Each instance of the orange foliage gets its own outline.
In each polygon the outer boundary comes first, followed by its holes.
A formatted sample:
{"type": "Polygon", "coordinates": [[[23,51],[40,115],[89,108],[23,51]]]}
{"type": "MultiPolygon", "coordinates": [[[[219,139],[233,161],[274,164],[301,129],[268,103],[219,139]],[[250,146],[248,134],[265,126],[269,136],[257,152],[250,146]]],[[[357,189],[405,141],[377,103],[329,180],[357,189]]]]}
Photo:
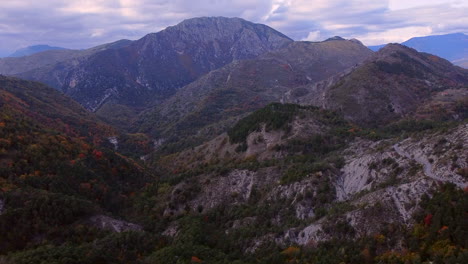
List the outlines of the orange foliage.
{"type": "Polygon", "coordinates": [[[447,226],[442,226],[441,229],[438,230],[438,233],[442,233],[444,231],[449,229],[449,227],[447,226]]]}
{"type": "Polygon", "coordinates": [[[294,257],[298,255],[299,255],[300,251],[301,250],[297,247],[289,246],[291,247],[289,247],[280,253],[286,255],[290,257],[294,257]]]}
{"type": "Polygon", "coordinates": [[[191,258],[191,262],[194,263],[203,263],[203,261],[199,258],[195,256],[192,256],[191,258]]]}

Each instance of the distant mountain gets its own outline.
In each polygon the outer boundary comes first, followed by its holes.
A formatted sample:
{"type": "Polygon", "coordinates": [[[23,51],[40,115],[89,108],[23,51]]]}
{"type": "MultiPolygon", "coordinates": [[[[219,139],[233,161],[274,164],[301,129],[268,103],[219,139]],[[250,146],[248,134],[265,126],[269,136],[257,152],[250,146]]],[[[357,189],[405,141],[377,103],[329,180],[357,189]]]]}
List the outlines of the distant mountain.
{"type": "Polygon", "coordinates": [[[468,58],[468,35],[461,33],[454,33],[456,34],[438,35],[432,36],[411,38],[411,39],[404,42],[401,44],[413,48],[421,52],[429,53],[446,59],[452,61],[462,58],[468,58]]]}
{"type": "Polygon", "coordinates": [[[376,53],[359,66],[319,83],[299,88],[302,93],[289,92],[285,101],[307,105],[314,105],[341,112],[347,120],[366,126],[378,126],[410,116],[417,117],[417,113],[427,118],[449,119],[453,118],[462,120],[467,117],[466,108],[466,98],[468,94],[468,71],[454,66],[445,59],[426,53],[420,53],[415,50],[399,44],[389,44],[376,53]],[[430,104],[432,110],[426,110],[426,104],[430,104]]]}
{"type": "Polygon", "coordinates": [[[98,52],[108,49],[120,48],[130,43],[130,40],[121,40],[111,43],[105,44],[85,50],[73,50],[65,49],[44,51],[29,56],[19,57],[0,58],[0,74],[7,75],[20,75],[24,74],[29,76],[31,80],[38,79],[47,84],[56,87],[61,85],[60,81],[63,77],[57,73],[50,73],[55,67],[59,67],[63,70],[59,73],[66,74],[66,69],[70,68],[98,52]]]}
{"type": "MultiPolygon", "coordinates": [[[[464,67],[467,67],[467,65],[462,63],[468,59],[468,35],[461,33],[453,33],[455,34],[438,35],[422,37],[418,37],[412,38],[400,44],[416,49],[417,51],[433,54],[446,59],[457,65],[464,67]]],[[[377,51],[386,45],[379,45],[377,46],[369,46],[370,49],[377,51]]]]}
{"type": "Polygon", "coordinates": [[[59,47],[55,47],[47,45],[33,45],[35,46],[31,46],[17,50],[12,54],[7,57],[19,57],[28,56],[37,53],[50,50],[63,50],[66,48],[59,47]]]}
{"type": "Polygon", "coordinates": [[[386,46],[386,44],[381,44],[383,45],[369,46],[368,47],[368,48],[375,52],[380,50],[382,48],[386,46]]]}

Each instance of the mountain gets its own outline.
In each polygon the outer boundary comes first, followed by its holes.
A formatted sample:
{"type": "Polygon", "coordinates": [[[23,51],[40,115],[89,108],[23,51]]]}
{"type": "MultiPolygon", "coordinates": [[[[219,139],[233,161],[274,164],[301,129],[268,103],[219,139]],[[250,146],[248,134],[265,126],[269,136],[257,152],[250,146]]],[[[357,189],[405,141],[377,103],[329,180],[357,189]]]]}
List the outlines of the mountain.
{"type": "Polygon", "coordinates": [[[293,88],[321,81],[361,62],[373,53],[359,42],[339,39],[316,43],[308,42],[294,42],[285,48],[267,53],[255,59],[234,62],[218,70],[213,71],[179,90],[176,94],[165,102],[146,112],[135,125],[142,132],[149,133],[157,138],[172,141],[176,138],[189,140],[191,136],[206,137],[215,136],[222,132],[239,118],[272,102],[278,102],[282,100],[284,93],[293,88]]]}
{"type": "Polygon", "coordinates": [[[209,17],[186,20],[175,26],[169,27],[161,32],[150,34],[121,48],[107,49],[96,53],[82,61],[64,66],[60,63],[47,68],[40,68],[19,74],[20,77],[44,82],[51,85],[69,95],[88,109],[96,111],[102,106],[107,103],[139,110],[145,106],[159,102],[174,94],[177,89],[193,81],[204,74],[236,60],[253,58],[265,52],[283,47],[293,41],[284,35],[264,25],[256,24],[237,18],[209,17]]]}
{"type": "Polygon", "coordinates": [[[8,56],[9,57],[19,57],[28,56],[33,54],[50,50],[64,50],[65,48],[58,47],[54,47],[47,45],[33,45],[35,46],[31,46],[17,50],[15,52],[8,56]]]}
{"type": "Polygon", "coordinates": [[[309,105],[314,105],[341,112],[347,120],[366,126],[377,126],[411,116],[428,115],[434,118],[457,118],[463,120],[466,116],[466,101],[468,82],[468,71],[454,66],[449,62],[436,56],[425,53],[420,53],[415,50],[399,44],[389,44],[378,52],[356,67],[322,82],[298,88],[301,93],[291,90],[284,101],[309,105]],[[427,108],[426,104],[431,104],[432,110],[422,110],[427,108]]]}
{"type": "MultiPolygon", "coordinates": [[[[412,38],[400,44],[416,49],[420,52],[424,52],[439,56],[448,60],[455,64],[466,68],[466,64],[462,64],[468,57],[468,35],[461,33],[453,33],[455,34],[437,35],[422,37],[418,37],[412,38]]],[[[375,51],[377,51],[386,45],[379,45],[377,46],[370,46],[369,48],[375,51]]]]}

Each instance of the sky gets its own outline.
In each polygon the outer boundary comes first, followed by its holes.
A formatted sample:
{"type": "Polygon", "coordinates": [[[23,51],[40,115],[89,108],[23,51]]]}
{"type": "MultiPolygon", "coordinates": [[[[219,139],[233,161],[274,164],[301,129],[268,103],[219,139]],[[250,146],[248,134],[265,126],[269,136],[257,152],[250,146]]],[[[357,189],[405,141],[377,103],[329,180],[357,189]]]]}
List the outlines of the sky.
{"type": "Polygon", "coordinates": [[[320,41],[332,36],[341,36],[345,38],[357,38],[367,45],[374,45],[392,42],[402,42],[412,37],[453,33],[468,33],[468,0],[73,0],[0,0],[0,56],[5,56],[20,48],[32,45],[42,44],[77,49],[87,48],[121,39],[138,39],[149,33],[157,32],[188,18],[206,16],[240,17],[250,21],[268,25],[296,40],[320,41]]]}

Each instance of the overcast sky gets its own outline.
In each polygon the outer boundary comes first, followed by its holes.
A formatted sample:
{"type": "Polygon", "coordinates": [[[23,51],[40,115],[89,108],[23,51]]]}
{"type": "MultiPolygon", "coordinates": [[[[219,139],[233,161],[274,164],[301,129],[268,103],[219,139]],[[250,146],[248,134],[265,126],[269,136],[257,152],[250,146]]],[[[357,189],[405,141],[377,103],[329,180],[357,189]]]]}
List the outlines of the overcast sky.
{"type": "Polygon", "coordinates": [[[46,44],[70,48],[86,48],[120,39],[138,39],[148,33],[160,31],[168,26],[176,24],[186,18],[205,16],[216,16],[239,17],[255,22],[269,25],[296,40],[321,40],[337,35],[347,38],[357,38],[367,45],[381,44],[391,42],[401,42],[412,37],[460,32],[468,34],[468,0],[256,0],[81,0],[0,0],[0,56],[9,54],[19,48],[37,44],[46,44]]]}

